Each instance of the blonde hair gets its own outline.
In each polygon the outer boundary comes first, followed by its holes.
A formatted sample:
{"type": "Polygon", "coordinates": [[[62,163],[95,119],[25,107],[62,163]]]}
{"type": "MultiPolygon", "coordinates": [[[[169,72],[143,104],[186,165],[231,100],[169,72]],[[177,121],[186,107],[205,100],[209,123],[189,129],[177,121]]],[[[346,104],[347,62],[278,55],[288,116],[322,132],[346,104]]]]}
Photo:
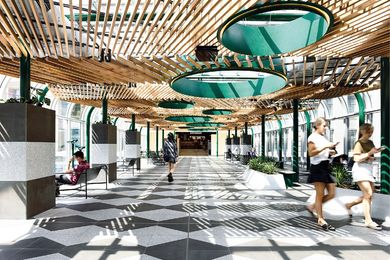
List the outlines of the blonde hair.
{"type": "Polygon", "coordinates": [[[364,131],[365,132],[373,131],[374,127],[371,124],[366,123],[362,124],[359,128],[359,140],[362,136],[364,131]]]}
{"type": "Polygon", "coordinates": [[[318,126],[324,123],[326,123],[326,119],[324,117],[321,117],[317,118],[314,124],[314,129],[317,129],[318,126]]]}

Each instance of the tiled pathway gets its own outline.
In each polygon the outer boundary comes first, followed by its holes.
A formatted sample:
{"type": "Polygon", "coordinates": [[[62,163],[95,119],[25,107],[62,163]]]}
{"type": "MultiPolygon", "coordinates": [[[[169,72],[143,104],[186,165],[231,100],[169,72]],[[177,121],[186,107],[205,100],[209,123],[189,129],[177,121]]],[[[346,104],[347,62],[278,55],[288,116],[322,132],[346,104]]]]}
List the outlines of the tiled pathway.
{"type": "Polygon", "coordinates": [[[95,190],[91,199],[84,200],[81,193],[70,197],[59,197],[56,208],[43,213],[32,220],[24,221],[0,221],[0,259],[67,259],[165,259],[169,260],[246,259],[389,259],[390,231],[384,230],[379,232],[356,226],[350,225],[347,221],[331,222],[337,228],[337,232],[327,232],[320,230],[305,210],[304,203],[313,191],[306,185],[285,191],[251,191],[239,182],[243,168],[219,159],[204,157],[183,157],[178,165],[174,183],[170,185],[166,180],[166,169],[162,167],[150,167],[134,177],[128,174],[122,174],[116,184],[111,186],[110,191],[95,190]]]}

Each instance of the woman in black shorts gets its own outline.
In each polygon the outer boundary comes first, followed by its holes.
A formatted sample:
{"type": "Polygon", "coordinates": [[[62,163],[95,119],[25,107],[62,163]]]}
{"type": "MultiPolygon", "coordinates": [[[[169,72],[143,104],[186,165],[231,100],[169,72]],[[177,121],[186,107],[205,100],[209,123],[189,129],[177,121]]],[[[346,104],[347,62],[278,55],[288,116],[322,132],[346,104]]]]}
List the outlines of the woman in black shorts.
{"type": "Polygon", "coordinates": [[[308,179],[308,183],[313,183],[316,191],[315,203],[306,207],[312,215],[314,215],[313,211],[315,210],[317,214],[318,224],[325,230],[335,230],[335,228],[326,222],[323,217],[322,204],[335,197],[335,183],[334,179],[331,175],[329,160],[329,155],[335,155],[335,148],[338,143],[332,143],[327,140],[324,135],[326,130],[327,124],[326,120],[323,118],[318,118],[315,122],[315,131],[308,137],[308,153],[311,158],[310,174],[308,179]],[[325,196],[325,189],[327,190],[327,194],[325,196]]]}
{"type": "Polygon", "coordinates": [[[168,162],[168,168],[169,174],[167,175],[168,179],[169,182],[173,182],[173,175],[172,175],[175,169],[175,164],[178,156],[177,151],[177,147],[176,143],[174,139],[174,135],[171,133],[168,134],[168,138],[164,143],[163,149],[164,155],[164,161],[168,162]]]}

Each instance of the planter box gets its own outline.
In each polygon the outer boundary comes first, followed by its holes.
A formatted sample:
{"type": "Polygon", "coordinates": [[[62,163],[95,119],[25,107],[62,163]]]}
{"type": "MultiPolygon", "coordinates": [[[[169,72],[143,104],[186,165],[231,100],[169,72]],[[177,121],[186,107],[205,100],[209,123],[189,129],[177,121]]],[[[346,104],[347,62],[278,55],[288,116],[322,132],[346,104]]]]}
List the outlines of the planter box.
{"type": "MultiPolygon", "coordinates": [[[[334,199],[327,202],[323,205],[323,209],[325,218],[333,219],[338,220],[348,218],[348,213],[345,208],[344,204],[353,200],[361,196],[362,192],[359,190],[355,190],[340,188],[336,188],[336,195],[334,199]]],[[[374,193],[373,197],[372,210],[372,217],[378,219],[385,220],[386,222],[390,222],[390,206],[389,208],[390,195],[382,194],[378,193],[374,193]]],[[[352,208],[353,215],[364,216],[363,212],[363,208],[362,204],[358,204],[352,208]]],[[[315,199],[315,192],[310,198],[306,202],[313,203],[315,199]]]]}
{"type": "Polygon", "coordinates": [[[31,217],[55,206],[55,186],[54,182],[55,162],[55,111],[25,103],[11,103],[9,104],[0,104],[0,183],[0,218],[13,219],[25,219],[31,217]]]}
{"type": "Polygon", "coordinates": [[[108,169],[108,174],[109,182],[112,182],[117,179],[117,149],[116,145],[117,139],[117,130],[116,126],[105,124],[92,124],[92,134],[91,157],[90,161],[93,166],[107,165],[108,169]]]}
{"type": "Polygon", "coordinates": [[[247,187],[257,190],[275,190],[286,189],[286,187],[284,179],[282,174],[267,174],[253,170],[248,168],[244,173],[243,176],[242,176],[247,187]]]}

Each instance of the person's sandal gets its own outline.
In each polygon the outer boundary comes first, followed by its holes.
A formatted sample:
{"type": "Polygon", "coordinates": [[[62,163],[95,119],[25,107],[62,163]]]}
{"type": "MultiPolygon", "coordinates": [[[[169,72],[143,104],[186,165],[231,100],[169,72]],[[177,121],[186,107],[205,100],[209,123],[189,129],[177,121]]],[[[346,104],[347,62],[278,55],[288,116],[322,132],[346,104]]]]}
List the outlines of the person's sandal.
{"type": "Polygon", "coordinates": [[[371,229],[378,230],[378,231],[382,230],[382,227],[378,224],[376,222],[372,222],[368,224],[366,224],[366,227],[371,229]]]}
{"type": "Polygon", "coordinates": [[[319,224],[322,229],[326,231],[334,231],[336,230],[335,227],[334,227],[331,225],[326,223],[321,225],[319,224]]]}
{"type": "Polygon", "coordinates": [[[172,173],[169,173],[168,178],[168,182],[173,182],[173,178],[172,173]]]}

